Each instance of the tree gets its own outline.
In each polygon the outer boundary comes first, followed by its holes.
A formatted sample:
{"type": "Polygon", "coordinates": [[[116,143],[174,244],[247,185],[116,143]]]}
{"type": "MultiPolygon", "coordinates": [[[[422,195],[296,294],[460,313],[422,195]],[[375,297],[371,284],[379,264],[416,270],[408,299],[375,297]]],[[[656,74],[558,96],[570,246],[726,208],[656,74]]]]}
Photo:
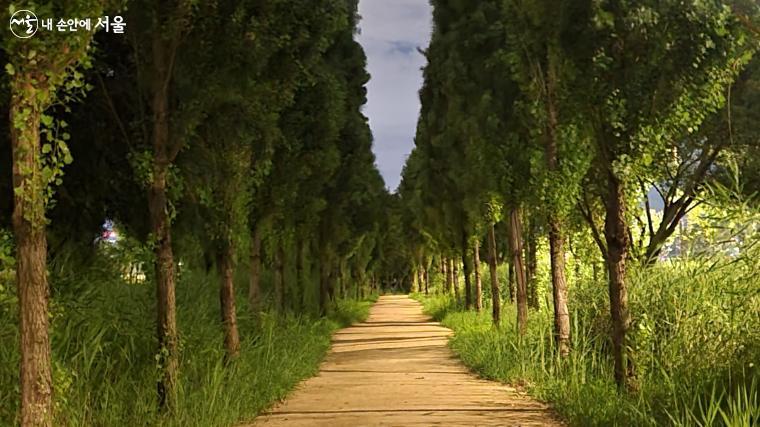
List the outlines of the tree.
{"type": "MultiPolygon", "coordinates": [[[[563,224],[580,191],[580,183],[589,164],[587,141],[579,131],[585,119],[578,114],[579,110],[575,104],[578,94],[572,92],[577,74],[572,65],[573,45],[577,42],[578,26],[582,25],[585,8],[576,2],[506,2],[503,19],[512,30],[502,57],[509,67],[510,77],[520,84],[524,97],[522,120],[529,120],[524,126],[529,129],[532,123],[538,123],[538,127],[529,133],[529,138],[536,146],[535,157],[543,157],[543,168],[538,160],[531,162],[533,180],[531,184],[538,196],[534,202],[546,219],[550,250],[551,278],[554,307],[555,337],[560,355],[567,356],[570,350],[570,322],[567,304],[567,283],[565,269],[565,234],[563,224]]],[[[529,246],[535,244],[531,235],[529,246]]]]}
{"type": "Polygon", "coordinates": [[[240,351],[240,342],[235,301],[234,276],[237,249],[241,246],[240,237],[247,229],[247,214],[250,180],[251,156],[252,146],[249,130],[245,126],[252,115],[243,103],[235,102],[235,98],[230,96],[228,103],[209,115],[198,131],[194,142],[184,158],[177,161],[184,174],[183,181],[187,182],[188,200],[186,210],[193,211],[190,206],[196,204],[199,218],[192,224],[194,233],[200,234],[203,242],[207,242],[210,257],[216,264],[220,281],[219,294],[221,317],[224,334],[224,348],[229,359],[237,358],[240,351]]]}
{"type": "MultiPolygon", "coordinates": [[[[46,213],[52,201],[55,186],[61,183],[64,165],[71,163],[72,159],[66,142],[69,138],[68,132],[57,130],[65,127],[65,122],[57,121],[47,112],[55,104],[68,105],[83,91],[84,86],[79,66],[89,66],[92,32],[62,35],[50,32],[37,35],[27,39],[5,38],[3,45],[8,61],[4,70],[10,77],[10,90],[11,94],[9,116],[11,138],[14,202],[12,220],[17,253],[16,282],[18,290],[21,339],[20,389],[21,393],[21,424],[25,426],[51,426],[53,413],[50,343],[48,329],[48,288],[46,267],[47,241],[45,230],[47,224],[46,213]]],[[[103,9],[103,1],[79,1],[64,5],[57,2],[46,2],[35,9],[41,16],[63,11],[68,16],[99,16],[103,9]]],[[[6,12],[13,16],[16,11],[12,5],[6,12]]]]}
{"type": "Polygon", "coordinates": [[[576,64],[580,73],[586,77],[581,88],[588,96],[585,110],[590,118],[596,158],[591,169],[594,179],[602,184],[599,189],[605,215],[603,233],[595,231],[607,264],[613,329],[612,335],[616,382],[621,386],[635,387],[635,372],[626,335],[631,322],[626,285],[626,263],[631,253],[628,213],[630,182],[651,164],[655,153],[665,148],[682,135],[696,131],[708,115],[718,110],[725,101],[725,90],[733,79],[736,67],[743,62],[744,52],[741,26],[722,5],[697,2],[633,2],[617,1],[601,6],[589,5],[587,21],[580,45],[586,52],[576,64]]]}

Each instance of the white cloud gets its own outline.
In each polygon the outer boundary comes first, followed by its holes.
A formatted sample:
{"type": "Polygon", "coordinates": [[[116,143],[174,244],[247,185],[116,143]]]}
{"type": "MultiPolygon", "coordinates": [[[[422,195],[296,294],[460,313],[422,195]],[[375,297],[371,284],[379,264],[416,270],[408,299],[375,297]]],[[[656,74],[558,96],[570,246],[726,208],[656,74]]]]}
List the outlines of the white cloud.
{"type": "Polygon", "coordinates": [[[375,139],[375,151],[379,167],[389,188],[395,189],[399,183],[401,168],[412,148],[419,108],[418,91],[422,84],[421,68],[425,65],[425,59],[417,50],[428,46],[431,29],[431,7],[426,0],[361,0],[359,6],[361,34],[356,39],[362,44],[368,57],[368,67],[372,78],[368,85],[368,103],[364,111],[369,118],[375,139]]]}

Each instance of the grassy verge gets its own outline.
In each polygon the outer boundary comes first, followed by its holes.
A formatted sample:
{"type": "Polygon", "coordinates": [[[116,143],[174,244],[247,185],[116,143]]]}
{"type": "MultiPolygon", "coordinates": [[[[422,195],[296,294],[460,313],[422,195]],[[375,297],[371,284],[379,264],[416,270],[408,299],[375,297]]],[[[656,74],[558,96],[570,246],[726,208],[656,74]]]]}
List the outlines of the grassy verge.
{"type": "Polygon", "coordinates": [[[605,303],[606,290],[603,283],[580,281],[571,289],[570,304],[572,319],[573,351],[568,360],[557,360],[552,341],[553,318],[549,305],[530,313],[528,334],[520,339],[516,332],[516,310],[507,303],[502,316],[504,321],[498,329],[492,326],[489,308],[480,313],[464,311],[460,304],[445,296],[417,297],[423,302],[426,311],[456,333],[450,344],[466,365],[483,377],[523,386],[534,396],[551,404],[571,425],[584,426],[726,426],[747,427],[760,425],[760,374],[757,364],[760,359],[760,280],[756,277],[754,265],[681,263],[660,266],[632,276],[631,303],[634,320],[631,332],[638,372],[638,392],[619,394],[612,379],[612,362],[610,357],[608,309],[605,303]]]}
{"type": "MultiPolygon", "coordinates": [[[[157,373],[154,331],[154,288],[148,283],[137,285],[125,283],[107,269],[95,270],[66,277],[56,277],[53,290],[52,323],[56,417],[55,426],[127,426],[150,425],[173,426],[227,426],[251,419],[274,402],[284,397],[299,381],[314,374],[329,347],[331,335],[336,329],[366,318],[370,301],[340,301],[331,315],[325,319],[302,315],[277,316],[265,313],[258,321],[244,315],[244,299],[241,292],[239,312],[242,349],[240,358],[227,366],[224,362],[216,282],[214,277],[189,272],[183,275],[177,288],[178,323],[181,334],[181,375],[177,408],[171,414],[157,413],[155,396],[157,373]]],[[[0,289],[0,390],[0,426],[17,424],[18,398],[17,374],[18,358],[18,335],[14,291],[0,289]]]]}

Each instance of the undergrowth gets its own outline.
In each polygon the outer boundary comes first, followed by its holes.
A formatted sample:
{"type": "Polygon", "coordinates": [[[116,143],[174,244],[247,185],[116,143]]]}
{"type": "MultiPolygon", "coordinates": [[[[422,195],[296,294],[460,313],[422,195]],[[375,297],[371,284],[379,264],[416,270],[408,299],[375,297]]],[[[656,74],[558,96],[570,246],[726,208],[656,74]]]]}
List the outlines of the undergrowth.
{"type": "Polygon", "coordinates": [[[528,333],[521,339],[516,333],[516,308],[506,301],[499,329],[493,326],[488,306],[480,313],[464,310],[460,303],[447,296],[418,296],[428,313],[456,332],[450,344],[466,365],[483,377],[523,386],[534,396],[551,404],[570,424],[580,426],[718,426],[747,427],[760,425],[760,371],[757,364],[760,359],[760,282],[757,257],[717,262],[679,261],[632,273],[630,279],[630,303],[633,319],[630,334],[638,376],[638,392],[618,392],[613,379],[609,337],[610,326],[606,284],[587,279],[576,281],[570,289],[572,352],[567,361],[556,357],[552,338],[553,320],[550,300],[530,312],[528,333]]]}
{"type": "MultiPolygon", "coordinates": [[[[178,399],[175,411],[163,414],[157,411],[156,396],[157,378],[155,328],[155,291],[151,283],[129,284],[105,260],[88,270],[64,274],[52,271],[51,336],[54,370],[55,426],[227,426],[251,419],[274,402],[280,399],[301,380],[315,374],[319,364],[330,345],[331,334],[338,328],[366,318],[370,303],[350,300],[340,301],[327,319],[291,314],[284,316],[265,313],[257,320],[245,315],[244,280],[239,281],[239,325],[241,336],[241,356],[236,360],[225,365],[218,301],[218,286],[215,276],[184,270],[177,286],[178,325],[180,333],[181,359],[178,399]]],[[[18,424],[18,337],[16,292],[6,284],[0,293],[0,425],[18,424]]]]}

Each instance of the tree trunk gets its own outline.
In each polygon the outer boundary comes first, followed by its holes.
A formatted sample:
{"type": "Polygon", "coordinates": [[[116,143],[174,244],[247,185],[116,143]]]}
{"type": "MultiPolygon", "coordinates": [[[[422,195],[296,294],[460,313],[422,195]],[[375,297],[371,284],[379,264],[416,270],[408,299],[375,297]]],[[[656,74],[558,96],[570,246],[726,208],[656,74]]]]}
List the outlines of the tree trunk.
{"type": "MultiPolygon", "coordinates": [[[[306,313],[307,305],[307,289],[304,278],[304,247],[303,242],[300,238],[296,238],[296,255],[295,253],[296,260],[296,288],[300,293],[301,297],[300,302],[300,308],[299,312],[306,313]]],[[[296,298],[293,298],[293,303],[296,304],[296,298]]]]}
{"type": "Polygon", "coordinates": [[[332,303],[336,301],[335,288],[335,282],[336,278],[340,278],[339,277],[337,265],[333,270],[330,271],[330,275],[328,277],[327,287],[328,295],[328,303],[332,303]]]}
{"type": "Polygon", "coordinates": [[[319,284],[319,312],[321,316],[326,316],[328,312],[329,296],[329,288],[330,272],[331,268],[329,264],[329,260],[323,248],[320,250],[319,277],[320,275],[319,284]]]}
{"type": "Polygon", "coordinates": [[[362,295],[363,279],[357,276],[356,274],[352,273],[352,280],[354,291],[354,297],[356,301],[360,301],[363,297],[362,295]]]}
{"type": "Polygon", "coordinates": [[[444,258],[440,255],[438,260],[439,262],[438,271],[441,276],[441,283],[443,284],[445,280],[446,274],[446,266],[444,258]]]}
{"type": "Polygon", "coordinates": [[[605,222],[605,238],[607,245],[607,265],[609,277],[608,284],[609,288],[610,306],[613,329],[612,333],[615,380],[619,387],[623,388],[632,386],[635,373],[633,364],[628,354],[626,336],[630,323],[626,282],[626,259],[628,255],[629,242],[624,189],[622,184],[610,169],[608,173],[608,191],[606,195],[605,206],[606,213],[605,222]]]}
{"type": "Polygon", "coordinates": [[[160,406],[174,406],[176,379],[178,368],[175,284],[175,270],[171,237],[170,222],[166,192],[166,170],[157,167],[154,171],[154,179],[150,189],[148,199],[153,235],[156,241],[155,248],[156,259],[155,266],[157,293],[157,332],[159,348],[159,352],[162,356],[160,363],[164,371],[158,389],[160,406]]]}
{"type": "Polygon", "coordinates": [[[280,241],[276,250],[274,264],[275,262],[274,281],[275,307],[278,312],[285,313],[285,289],[284,266],[284,254],[283,243],[280,241]]]}
{"type": "Polygon", "coordinates": [[[442,259],[443,273],[445,276],[445,290],[446,294],[452,294],[452,272],[449,266],[449,261],[446,257],[442,259]]]}
{"type": "Polygon", "coordinates": [[[491,281],[492,307],[492,315],[493,321],[496,326],[500,326],[500,316],[501,312],[500,305],[500,295],[497,268],[497,256],[495,234],[494,224],[490,224],[488,233],[489,259],[489,266],[491,281]]]}
{"type": "Polygon", "coordinates": [[[553,290],[555,333],[555,337],[559,354],[565,358],[570,352],[570,320],[568,308],[567,293],[567,285],[565,275],[565,262],[564,241],[559,224],[553,216],[549,217],[549,226],[550,230],[549,234],[552,284],[553,290]]]}
{"type": "Polygon", "coordinates": [[[203,260],[205,272],[208,275],[210,275],[215,265],[214,260],[214,252],[213,248],[204,248],[203,251],[203,260]]]}
{"type": "Polygon", "coordinates": [[[248,297],[251,314],[255,317],[260,313],[262,308],[261,299],[261,290],[260,286],[261,272],[261,231],[259,226],[255,225],[253,227],[252,236],[250,258],[250,272],[248,297]]]}
{"type": "Polygon", "coordinates": [[[530,229],[527,241],[526,258],[526,272],[528,287],[528,306],[534,309],[539,309],[539,304],[537,280],[537,237],[535,227],[531,226],[530,229]]]}
{"type": "MultiPolygon", "coordinates": [[[[12,218],[17,254],[16,279],[19,303],[20,350],[21,354],[20,370],[21,426],[52,426],[52,385],[48,303],[49,295],[46,266],[47,242],[45,231],[45,204],[43,196],[44,186],[39,168],[40,144],[39,132],[41,111],[36,104],[14,90],[10,109],[11,137],[13,165],[14,208],[12,218]],[[12,124],[23,120],[23,128],[19,129],[12,124]],[[25,117],[24,110],[30,111],[25,117]]],[[[34,93],[34,88],[28,88],[34,93]]]]}
{"type": "MultiPolygon", "coordinates": [[[[565,265],[564,237],[562,231],[561,222],[553,210],[548,217],[552,284],[553,290],[555,330],[555,337],[560,355],[566,357],[570,351],[570,322],[567,304],[567,289],[565,265]]],[[[555,58],[550,47],[547,51],[546,98],[547,126],[545,152],[545,156],[549,173],[553,173],[559,168],[559,160],[557,138],[557,132],[559,125],[559,118],[557,109],[556,96],[557,77],[555,66],[555,58]]]]}
{"type": "Polygon", "coordinates": [[[459,269],[458,264],[454,258],[450,258],[450,268],[452,272],[452,279],[455,298],[458,302],[460,298],[459,293],[459,286],[458,288],[459,280],[459,269]]]}
{"type": "Polygon", "coordinates": [[[475,288],[475,305],[476,311],[480,312],[482,309],[482,284],[480,274],[480,259],[479,248],[480,241],[476,239],[474,244],[473,251],[473,257],[475,288]]]}
{"type": "Polygon", "coordinates": [[[168,103],[168,88],[162,86],[168,72],[162,48],[164,41],[154,41],[154,58],[157,62],[156,78],[152,109],[154,126],[153,131],[153,179],[148,191],[148,202],[150,214],[152,235],[155,240],[155,269],[157,293],[157,333],[160,359],[158,364],[164,368],[158,386],[159,406],[173,408],[176,400],[176,386],[178,370],[178,344],[176,318],[175,271],[171,234],[171,222],[167,192],[167,180],[168,170],[171,163],[169,132],[168,103]]]}
{"type": "Polygon", "coordinates": [[[424,288],[425,295],[429,295],[429,268],[427,267],[425,267],[424,272],[424,278],[425,290],[424,288]]]}
{"type": "Polygon", "coordinates": [[[463,232],[462,252],[461,256],[462,262],[462,266],[464,277],[465,286],[464,290],[465,294],[465,309],[468,310],[472,308],[472,300],[471,277],[471,266],[469,258],[469,250],[468,246],[467,237],[463,232]]]}
{"type": "Polygon", "coordinates": [[[220,286],[220,295],[221,315],[224,331],[224,345],[228,359],[233,359],[240,355],[240,341],[237,323],[234,284],[233,248],[231,242],[226,242],[220,252],[219,256],[218,267],[221,281],[220,286]]]}
{"type": "Polygon", "coordinates": [[[522,247],[521,224],[519,210],[514,207],[510,213],[510,225],[509,230],[510,244],[515,272],[516,284],[517,319],[518,331],[520,335],[524,335],[527,329],[527,292],[526,279],[523,266],[522,253],[523,249],[522,247]]]}
{"type": "Polygon", "coordinates": [[[510,303],[514,303],[516,299],[515,280],[515,274],[514,262],[513,257],[507,254],[508,258],[508,271],[507,275],[508,293],[510,303]]]}
{"type": "Polygon", "coordinates": [[[338,272],[337,273],[338,288],[339,294],[340,299],[346,299],[346,286],[347,286],[344,275],[343,263],[341,262],[337,268],[338,272]]]}

